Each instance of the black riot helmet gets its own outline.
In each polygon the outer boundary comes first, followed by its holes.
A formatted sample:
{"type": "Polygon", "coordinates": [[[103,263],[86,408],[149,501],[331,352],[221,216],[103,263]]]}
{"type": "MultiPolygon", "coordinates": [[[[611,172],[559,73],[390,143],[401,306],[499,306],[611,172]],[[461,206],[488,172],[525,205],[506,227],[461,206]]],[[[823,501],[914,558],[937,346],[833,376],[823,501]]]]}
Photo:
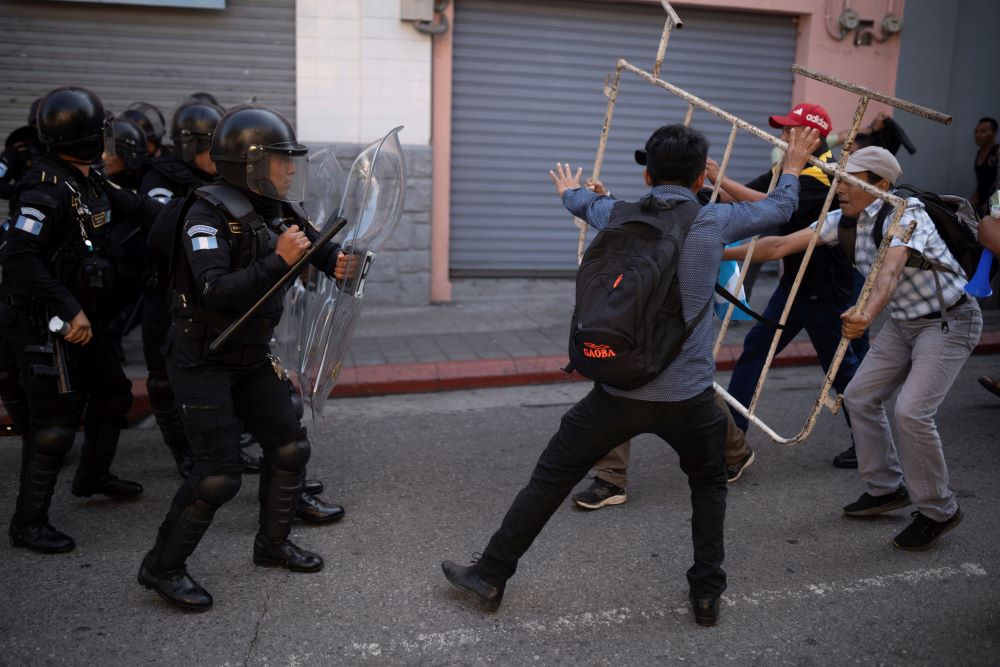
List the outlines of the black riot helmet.
{"type": "Polygon", "coordinates": [[[190,166],[194,166],[195,157],[202,152],[210,150],[212,137],[215,130],[225,112],[218,106],[214,104],[195,101],[190,101],[181,105],[175,112],[172,119],[170,137],[181,160],[190,166]]]}
{"type": "Polygon", "coordinates": [[[142,127],[146,134],[148,140],[159,146],[165,133],[165,120],[161,111],[154,105],[144,102],[133,102],[127,109],[123,116],[138,123],[142,127]]]}
{"type": "Polygon", "coordinates": [[[196,92],[189,95],[190,99],[205,103],[211,104],[221,108],[222,106],[214,95],[208,92],[196,92]]]}
{"type": "Polygon", "coordinates": [[[90,163],[98,160],[103,152],[114,153],[111,131],[111,115],[106,112],[98,96],[86,88],[68,86],[55,89],[42,98],[37,113],[39,139],[49,149],[59,154],[66,155],[82,163],[90,163]]]}
{"type": "Polygon", "coordinates": [[[271,198],[287,201],[304,201],[308,149],[298,142],[294,130],[288,120],[278,112],[265,107],[249,105],[234,108],[222,117],[213,137],[210,156],[216,164],[219,175],[227,182],[271,198]]]}
{"type": "Polygon", "coordinates": [[[146,149],[147,138],[143,129],[135,122],[123,118],[112,120],[112,131],[114,138],[115,154],[119,156],[127,170],[137,170],[144,162],[147,155],[146,149]]]}
{"type": "Polygon", "coordinates": [[[28,117],[28,126],[33,128],[37,128],[37,119],[38,109],[43,98],[36,98],[32,103],[29,110],[28,117]]]}

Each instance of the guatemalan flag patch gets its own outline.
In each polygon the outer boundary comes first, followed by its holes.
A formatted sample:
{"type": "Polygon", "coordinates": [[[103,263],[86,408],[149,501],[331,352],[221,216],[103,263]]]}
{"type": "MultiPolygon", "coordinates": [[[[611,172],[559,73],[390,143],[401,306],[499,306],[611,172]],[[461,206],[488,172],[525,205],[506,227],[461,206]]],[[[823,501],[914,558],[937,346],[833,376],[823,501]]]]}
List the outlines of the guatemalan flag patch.
{"type": "Polygon", "coordinates": [[[215,236],[203,235],[193,236],[191,240],[194,251],[205,250],[212,250],[218,248],[218,243],[215,236]]]}
{"type": "Polygon", "coordinates": [[[195,225],[186,230],[191,239],[193,251],[204,250],[218,249],[218,243],[216,237],[218,230],[208,225],[195,225]]]}
{"type": "Polygon", "coordinates": [[[41,233],[42,223],[46,216],[38,210],[33,208],[23,207],[14,225],[15,228],[37,236],[41,233]]]}

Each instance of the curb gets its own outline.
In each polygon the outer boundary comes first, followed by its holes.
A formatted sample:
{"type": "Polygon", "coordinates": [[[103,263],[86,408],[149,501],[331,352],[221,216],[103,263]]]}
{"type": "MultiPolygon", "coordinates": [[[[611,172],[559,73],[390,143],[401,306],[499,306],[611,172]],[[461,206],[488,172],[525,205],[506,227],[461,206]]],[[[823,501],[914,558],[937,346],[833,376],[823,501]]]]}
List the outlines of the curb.
{"type": "MultiPolygon", "coordinates": [[[[576,373],[568,374],[561,369],[569,362],[566,354],[508,359],[499,359],[363,366],[344,369],[331,397],[361,397],[407,393],[420,393],[466,389],[472,389],[573,381],[590,381],[576,373]]],[[[772,363],[772,367],[792,367],[819,364],[814,349],[808,341],[795,341],[785,348],[772,363]]],[[[732,370],[742,350],[742,344],[722,345],[717,356],[716,368],[720,371],[732,370]]],[[[973,354],[1000,354],[1000,331],[984,331],[973,354]]]]}
{"type": "MultiPolygon", "coordinates": [[[[332,394],[332,398],[361,397],[410,393],[421,393],[588,380],[576,373],[568,374],[562,370],[569,359],[564,355],[514,358],[393,364],[351,367],[344,369],[332,394]]],[[[771,364],[775,367],[792,367],[818,364],[818,360],[811,344],[805,341],[792,342],[771,364]]],[[[134,425],[151,414],[151,410],[145,377],[131,378],[134,400],[127,416],[129,425],[134,425]]],[[[973,354],[1000,354],[1000,331],[984,331],[973,354]]],[[[716,366],[719,371],[731,370],[742,351],[742,346],[733,344],[720,347],[716,366]]],[[[3,427],[10,422],[1,411],[0,435],[8,434],[3,427]]]]}

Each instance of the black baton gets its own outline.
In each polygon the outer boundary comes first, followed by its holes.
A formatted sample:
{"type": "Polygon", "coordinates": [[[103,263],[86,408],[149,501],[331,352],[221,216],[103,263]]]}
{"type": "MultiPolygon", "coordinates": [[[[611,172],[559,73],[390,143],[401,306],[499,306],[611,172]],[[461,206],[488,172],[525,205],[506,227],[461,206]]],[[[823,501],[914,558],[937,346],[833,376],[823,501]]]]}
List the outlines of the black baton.
{"type": "Polygon", "coordinates": [[[339,217],[327,227],[310,249],[237,320],[231,324],[213,340],[208,349],[214,352],[228,340],[265,302],[299,273],[314,254],[335,236],[347,223],[346,218],[339,217]]]}

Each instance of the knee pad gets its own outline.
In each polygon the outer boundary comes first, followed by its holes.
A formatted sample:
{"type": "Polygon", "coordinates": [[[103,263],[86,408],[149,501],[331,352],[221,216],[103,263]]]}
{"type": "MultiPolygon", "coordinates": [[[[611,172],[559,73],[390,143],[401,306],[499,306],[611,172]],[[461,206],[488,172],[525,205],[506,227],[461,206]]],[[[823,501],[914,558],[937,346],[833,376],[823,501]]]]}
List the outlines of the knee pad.
{"type": "Polygon", "coordinates": [[[210,474],[203,477],[198,483],[194,491],[192,500],[197,504],[202,504],[213,508],[217,508],[235,497],[241,488],[242,478],[242,468],[227,465],[219,467],[210,474]]]}
{"type": "Polygon", "coordinates": [[[147,380],[147,388],[151,404],[155,406],[164,405],[168,405],[172,407],[175,401],[175,397],[167,377],[156,376],[150,375],[147,380]]]}
{"type": "Polygon", "coordinates": [[[62,457],[71,449],[75,436],[75,431],[69,427],[59,426],[54,426],[40,429],[32,436],[32,444],[35,451],[40,454],[53,457],[62,457]]]}
{"type": "Polygon", "coordinates": [[[274,447],[274,461],[275,467],[282,470],[295,471],[304,469],[310,457],[311,449],[309,441],[304,438],[296,438],[279,444],[274,447]]]}

